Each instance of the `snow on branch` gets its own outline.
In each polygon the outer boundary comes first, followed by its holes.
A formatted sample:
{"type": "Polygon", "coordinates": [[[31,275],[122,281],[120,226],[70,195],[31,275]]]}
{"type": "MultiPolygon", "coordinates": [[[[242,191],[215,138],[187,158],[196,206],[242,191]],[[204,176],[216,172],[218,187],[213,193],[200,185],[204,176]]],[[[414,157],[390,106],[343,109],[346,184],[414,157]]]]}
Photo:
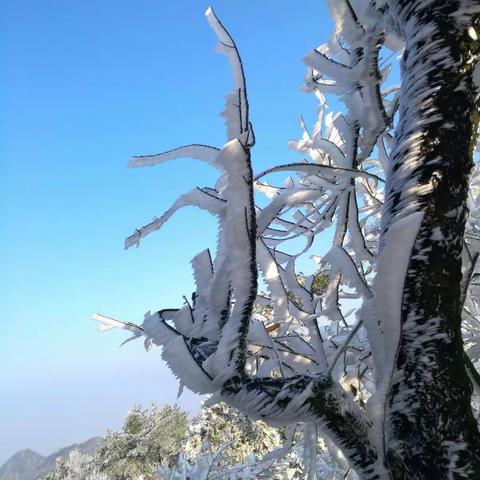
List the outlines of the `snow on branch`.
{"type": "Polygon", "coordinates": [[[345,178],[350,176],[351,178],[360,177],[373,179],[377,182],[385,182],[382,178],[376,175],[364,171],[345,168],[335,167],[328,165],[321,165],[309,163],[292,163],[281,165],[276,167],[272,167],[256,175],[254,180],[257,180],[269,174],[284,171],[290,171],[301,172],[319,175],[324,175],[332,177],[338,177],[345,178]]]}
{"type": "Polygon", "coordinates": [[[128,237],[125,241],[125,250],[134,245],[139,246],[140,240],[155,231],[159,230],[170,217],[177,211],[182,208],[189,206],[195,206],[206,211],[215,216],[220,216],[224,213],[226,200],[219,197],[213,189],[202,189],[198,187],[183,195],[159,218],[154,218],[152,222],[139,229],[136,229],[135,233],[128,237]]]}
{"type": "Polygon", "coordinates": [[[215,167],[219,167],[217,160],[219,149],[208,145],[193,144],[176,148],[159,154],[151,155],[133,156],[128,165],[129,167],[134,168],[149,166],[153,166],[164,162],[181,158],[189,158],[204,161],[215,167]]]}
{"type": "MultiPolygon", "coordinates": [[[[248,104],[245,79],[242,62],[238,51],[234,41],[228,32],[217,18],[212,8],[210,6],[205,14],[210,25],[216,34],[219,41],[217,48],[219,52],[227,55],[231,65],[234,88],[232,92],[226,98],[226,108],[222,115],[226,118],[228,139],[231,140],[252,129],[248,117],[248,104]]],[[[250,145],[253,145],[253,138],[250,138],[250,145]]]]}

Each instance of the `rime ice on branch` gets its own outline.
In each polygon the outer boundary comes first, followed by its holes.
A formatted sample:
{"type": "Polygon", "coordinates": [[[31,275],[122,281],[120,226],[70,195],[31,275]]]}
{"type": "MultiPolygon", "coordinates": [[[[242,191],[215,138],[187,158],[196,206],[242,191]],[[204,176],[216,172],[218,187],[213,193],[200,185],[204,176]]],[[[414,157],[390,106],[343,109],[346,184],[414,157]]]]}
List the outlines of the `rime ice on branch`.
{"type": "Polygon", "coordinates": [[[130,167],[143,167],[185,157],[207,162],[220,172],[214,188],[195,188],[180,197],[167,212],[126,239],[126,249],[158,229],[180,208],[192,205],[210,212],[219,221],[218,242],[215,258],[206,250],[191,260],[197,289],[182,307],[147,313],[141,327],[96,315],[105,328],[120,327],[145,338],[146,347],[161,346],[163,358],[184,387],[223,400],[254,417],[279,425],[302,422],[314,424],[343,454],[362,479],[477,478],[480,473],[480,436],[471,408],[470,379],[480,388],[475,364],[479,361],[480,319],[478,249],[480,235],[477,169],[471,176],[472,150],[476,140],[478,88],[477,75],[479,17],[480,7],[474,2],[405,0],[368,2],[329,0],[336,28],[330,40],[305,56],[308,71],[304,89],[313,92],[319,101],[317,121],[310,131],[302,120],[302,139],[289,144],[309,160],[278,166],[254,175],[250,155],[255,139],[250,119],[243,66],[234,41],[210,8],[205,14],[219,41],[218,51],[226,55],[232,67],[233,89],[226,99],[227,143],[220,148],[204,145],[189,145],[156,155],[133,157],[130,167]],[[315,253],[315,239],[326,232],[332,232],[332,246],[323,257],[315,256],[316,268],[311,274],[302,274],[297,265],[300,257],[315,253]],[[391,85],[389,58],[402,55],[402,86],[391,85]],[[273,186],[265,180],[269,174],[288,171],[294,174],[282,187],[273,186]],[[346,108],[336,115],[327,110],[326,95],[339,95],[346,108]],[[255,204],[255,195],[264,195],[270,200],[263,208],[255,204]],[[268,291],[258,292],[258,277],[268,291]]]}

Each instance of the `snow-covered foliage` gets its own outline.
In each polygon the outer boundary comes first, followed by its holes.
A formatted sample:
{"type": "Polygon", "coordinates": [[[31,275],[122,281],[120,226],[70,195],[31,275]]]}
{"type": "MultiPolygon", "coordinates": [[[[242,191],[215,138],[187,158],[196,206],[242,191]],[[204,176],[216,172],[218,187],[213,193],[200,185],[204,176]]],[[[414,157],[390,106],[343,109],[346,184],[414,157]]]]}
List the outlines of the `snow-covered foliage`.
{"type": "Polygon", "coordinates": [[[333,480],[337,478],[355,478],[345,465],[340,466],[329,453],[323,441],[318,441],[312,455],[310,444],[305,445],[299,427],[280,430],[270,427],[263,422],[256,421],[224,404],[217,404],[211,407],[205,406],[200,414],[190,422],[187,433],[185,426],[186,413],[173,406],[145,410],[137,406],[130,410],[121,431],[108,431],[103,447],[92,456],[73,450],[68,456],[58,458],[55,471],[45,477],[46,480],[147,480],[174,479],[195,480],[264,478],[273,479],[302,479],[308,477],[308,469],[314,469],[323,480],[333,480]]]}
{"type": "Polygon", "coordinates": [[[246,415],[229,407],[223,402],[210,406],[205,406],[197,417],[193,419],[189,427],[188,438],[185,449],[187,459],[193,459],[206,450],[215,451],[222,447],[222,454],[221,461],[226,461],[230,464],[245,461],[247,457],[252,456],[258,459],[282,444],[282,432],[260,421],[254,421],[246,415]]]}
{"type": "Polygon", "coordinates": [[[111,480],[109,476],[104,473],[100,473],[96,467],[91,456],[82,453],[77,450],[73,450],[67,457],[61,457],[57,459],[55,471],[45,477],[45,480],[111,480]]]}
{"type": "MultiPolygon", "coordinates": [[[[332,452],[345,457],[361,478],[399,478],[400,467],[384,470],[389,461],[387,443],[399,434],[398,422],[414,419],[426,407],[433,416],[437,403],[428,381],[443,382],[442,352],[465,373],[479,386],[475,364],[480,361],[480,268],[477,264],[480,238],[478,168],[470,176],[471,149],[476,142],[478,86],[475,66],[480,52],[475,43],[480,8],[473,2],[328,0],[336,27],[330,39],[304,57],[308,68],[304,89],[314,94],[318,103],[317,120],[311,129],[301,120],[302,138],[288,145],[304,157],[304,161],[276,166],[254,175],[250,156],[255,139],[250,119],[243,66],[236,45],[210,8],[206,16],[232,68],[234,89],[226,98],[227,141],[222,147],[190,145],[160,154],[132,158],[130,167],[150,166],[183,157],[205,161],[219,170],[218,182],[210,188],[196,188],[180,197],[166,213],[125,239],[127,249],[161,227],[180,207],[195,206],[216,216],[219,228],[216,252],[202,251],[191,261],[197,289],[183,306],[146,314],[141,327],[96,314],[104,329],[119,327],[133,332],[133,338],[145,337],[145,347],[162,346],[162,356],[182,386],[223,401],[252,416],[279,426],[304,422],[306,445],[316,445],[317,425],[332,452]],[[460,128],[462,173],[455,177],[451,148],[437,132],[445,128],[444,138],[453,127],[460,128]],[[415,372],[405,373],[418,364],[425,403],[416,402],[415,372]],[[280,186],[272,185],[267,176],[284,171],[293,174],[280,186]],[[336,95],[345,105],[339,113],[328,110],[327,96],[336,95]],[[460,311],[466,354],[457,359],[458,342],[460,311]],[[330,248],[320,254],[317,240],[322,233],[332,238],[330,248]],[[402,84],[397,86],[389,78],[402,58],[402,84]],[[426,282],[430,277],[434,294],[425,301],[426,282]],[[445,306],[441,295],[461,292],[445,306]],[[457,94],[463,97],[450,107],[448,99],[457,94]],[[442,204],[451,194],[452,203],[448,209],[442,204]],[[463,241],[463,260],[456,253],[463,241]],[[451,270],[440,268],[452,260],[451,270]],[[469,188],[468,199],[460,194],[469,188]],[[458,113],[459,101],[466,107],[458,113]],[[266,293],[258,291],[259,280],[266,293]],[[262,194],[268,201],[257,201],[262,194]]],[[[193,468],[199,478],[215,464],[215,453],[209,453],[193,464],[183,457],[173,478],[187,478],[193,468]]],[[[466,474],[459,461],[447,468],[443,461],[423,468],[466,474]]],[[[444,396],[454,406],[457,392],[469,390],[464,385],[444,396]]],[[[415,457],[403,442],[395,443],[401,455],[415,457]]],[[[454,447],[466,451],[460,434],[455,434],[454,447]]],[[[439,434],[442,453],[453,442],[439,434]]],[[[313,460],[307,478],[320,478],[313,460]]],[[[419,453],[426,442],[419,441],[415,447],[419,453]]],[[[294,443],[282,453],[291,454],[294,443]]],[[[431,439],[427,426],[422,435],[431,439]]],[[[470,426],[473,438],[479,429],[470,426]]]]}
{"type": "Polygon", "coordinates": [[[192,422],[189,430],[190,436],[183,453],[179,456],[177,464],[172,466],[162,465],[157,472],[161,480],[252,479],[275,479],[280,480],[313,478],[313,474],[324,480],[347,479],[356,479],[354,472],[343,462],[343,467],[332,457],[323,441],[312,439],[311,426],[296,426],[279,431],[259,421],[254,421],[242,413],[238,413],[222,404],[218,404],[212,407],[205,407],[199,417],[192,422]]]}
{"type": "MultiPolygon", "coordinates": [[[[292,449],[287,454],[276,459],[266,458],[258,460],[253,457],[247,458],[245,462],[229,465],[223,459],[224,449],[220,448],[212,452],[203,452],[192,460],[188,460],[184,456],[180,456],[177,466],[171,467],[160,467],[158,474],[160,480],[207,480],[211,479],[226,480],[253,480],[257,479],[294,480],[309,478],[303,467],[303,449],[299,446],[292,449]]],[[[327,480],[355,479],[354,472],[339,468],[326,449],[318,455],[314,468],[314,472],[318,479],[327,480]]]]}
{"type": "Polygon", "coordinates": [[[177,406],[166,405],[161,408],[153,406],[148,410],[143,409],[139,406],[135,406],[127,415],[123,428],[119,431],[108,431],[103,444],[95,456],[94,463],[101,472],[107,473],[111,480],[121,480],[125,478],[136,478],[141,475],[146,480],[153,478],[157,467],[162,463],[174,462],[176,456],[181,450],[186,440],[188,420],[187,414],[177,406]]]}
{"type": "Polygon", "coordinates": [[[156,479],[156,471],[161,464],[167,465],[176,463],[179,455],[184,451],[187,438],[188,415],[177,406],[166,405],[160,408],[152,404],[151,409],[143,409],[139,406],[135,406],[128,412],[122,430],[108,430],[103,443],[93,457],[83,454],[76,450],[70,453],[68,457],[60,457],[57,461],[56,470],[44,480],[151,480],[156,479]]]}

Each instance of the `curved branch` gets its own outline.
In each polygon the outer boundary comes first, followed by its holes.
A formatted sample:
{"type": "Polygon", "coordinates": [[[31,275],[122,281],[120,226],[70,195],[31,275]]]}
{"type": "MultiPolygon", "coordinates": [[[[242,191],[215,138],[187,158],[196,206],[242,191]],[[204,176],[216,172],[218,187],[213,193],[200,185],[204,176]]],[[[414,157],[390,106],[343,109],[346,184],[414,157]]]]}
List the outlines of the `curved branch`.
{"type": "Polygon", "coordinates": [[[322,165],[310,163],[291,163],[269,168],[261,172],[254,177],[254,180],[257,181],[265,175],[282,171],[289,171],[304,172],[312,174],[318,174],[325,173],[336,176],[339,175],[345,176],[353,178],[358,177],[369,178],[373,179],[377,182],[385,183],[382,178],[374,174],[355,169],[336,167],[326,165],[322,165]]]}
{"type": "Polygon", "coordinates": [[[151,166],[168,161],[183,158],[190,158],[196,160],[204,161],[217,168],[218,168],[217,159],[220,149],[208,145],[198,144],[190,144],[173,149],[157,154],[133,156],[128,163],[129,168],[136,168],[140,167],[151,166]]]}

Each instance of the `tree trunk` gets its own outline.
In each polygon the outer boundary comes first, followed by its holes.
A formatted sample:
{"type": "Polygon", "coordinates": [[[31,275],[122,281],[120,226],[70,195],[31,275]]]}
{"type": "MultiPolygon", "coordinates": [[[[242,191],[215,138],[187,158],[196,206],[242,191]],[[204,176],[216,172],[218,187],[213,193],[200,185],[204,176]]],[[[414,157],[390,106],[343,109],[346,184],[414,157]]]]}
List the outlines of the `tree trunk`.
{"type": "Polygon", "coordinates": [[[387,184],[382,240],[396,221],[415,211],[423,211],[423,219],[413,247],[403,288],[400,339],[388,388],[384,427],[385,464],[392,479],[480,479],[480,435],[471,408],[472,387],[466,371],[461,332],[461,256],[467,208],[466,203],[472,160],[472,149],[477,109],[472,76],[479,42],[474,40],[475,19],[464,25],[459,25],[459,2],[451,0],[394,0],[389,2],[390,13],[406,43],[402,69],[401,105],[393,155],[393,168],[387,184]]]}

